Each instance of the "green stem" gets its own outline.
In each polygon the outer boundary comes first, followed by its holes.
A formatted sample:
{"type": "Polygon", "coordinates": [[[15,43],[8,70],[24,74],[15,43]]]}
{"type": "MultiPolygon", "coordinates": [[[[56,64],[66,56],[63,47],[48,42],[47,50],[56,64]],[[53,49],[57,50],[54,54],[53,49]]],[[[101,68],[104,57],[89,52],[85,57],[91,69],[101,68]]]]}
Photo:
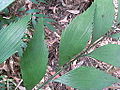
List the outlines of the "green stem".
{"type": "Polygon", "coordinates": [[[52,76],[45,82],[41,85],[36,88],[39,89],[43,87],[50,82],[51,82],[52,79],[54,79],[54,77],[60,73],[63,69],[61,68],[59,71],[52,76]]]}
{"type": "Polygon", "coordinates": [[[41,85],[36,88],[39,89],[40,89],[50,82],[51,82],[52,78],[53,80],[55,76],[59,74],[66,68],[73,62],[81,56],[82,56],[82,52],[81,54],[77,56],[74,58],[63,67],[62,66],[60,70],[59,70],[52,76],[45,82],[41,85]]]}
{"type": "Polygon", "coordinates": [[[66,69],[64,68],[66,68],[73,62],[80,57],[82,57],[86,55],[85,53],[93,47],[98,43],[104,39],[106,37],[101,38],[99,41],[98,41],[89,46],[85,51],[78,54],[71,60],[63,67],[59,68],[61,69],[59,70],[52,76],[45,82],[41,85],[36,88],[39,89],[40,89],[53,80],[55,76],[59,74],[64,70],[66,69]]]}

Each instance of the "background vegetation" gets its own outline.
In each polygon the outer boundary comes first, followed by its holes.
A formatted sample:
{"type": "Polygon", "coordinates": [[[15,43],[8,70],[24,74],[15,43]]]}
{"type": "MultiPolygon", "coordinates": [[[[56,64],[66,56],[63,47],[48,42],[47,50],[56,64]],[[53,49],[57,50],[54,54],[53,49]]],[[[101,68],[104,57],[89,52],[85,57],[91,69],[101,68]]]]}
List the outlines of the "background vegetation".
{"type": "Polygon", "coordinates": [[[41,89],[45,90],[47,85],[48,85],[51,90],[55,90],[49,86],[51,82],[53,87],[55,83],[56,84],[61,83],[65,85],[65,89],[62,84],[62,89],[59,90],[70,90],[74,89],[87,90],[101,90],[106,88],[107,90],[112,89],[119,89],[118,85],[116,86],[117,83],[119,83],[119,70],[120,72],[119,64],[120,56],[119,54],[120,50],[119,39],[120,35],[119,28],[119,21],[120,16],[119,13],[120,5],[119,7],[120,0],[103,0],[105,1],[97,0],[92,1],[90,0],[86,1],[82,1],[77,0],[72,2],[73,1],[66,1],[66,2],[62,0],[58,1],[57,0],[53,1],[37,0],[24,1],[24,0],[19,1],[11,0],[1,0],[0,3],[1,8],[0,9],[0,29],[1,27],[0,34],[0,62],[2,67],[1,74],[0,82],[1,89],[6,90],[25,90],[23,89],[30,90],[37,90],[41,89]],[[58,13],[58,17],[62,11],[56,6],[52,7],[49,7],[53,2],[56,3],[60,2],[64,7],[71,9],[66,11],[73,14],[74,14],[73,18],[64,30],[57,30],[58,28],[54,26],[60,23],[64,23],[68,22],[68,16],[70,17],[71,14],[67,14],[63,19],[59,21],[55,20],[50,16],[45,14],[46,9],[51,10],[54,14],[58,13]],[[84,6],[84,10],[79,8],[79,10],[75,10],[74,7],[70,6],[71,2],[73,3],[73,6],[76,6],[78,2],[84,6]],[[18,71],[15,71],[15,60],[18,65],[18,71]],[[114,40],[116,42],[109,42],[110,39],[114,40]],[[87,63],[92,63],[91,66],[87,63]],[[81,13],[81,14],[76,16],[75,15],[81,13]],[[20,74],[14,74],[18,72],[20,74]],[[49,35],[54,34],[55,36],[49,35]],[[10,65],[6,67],[5,65],[10,65]],[[16,5],[21,6],[17,7],[16,5]],[[5,70],[6,72],[2,71],[5,70]],[[20,76],[13,76],[18,75],[20,76]]]}

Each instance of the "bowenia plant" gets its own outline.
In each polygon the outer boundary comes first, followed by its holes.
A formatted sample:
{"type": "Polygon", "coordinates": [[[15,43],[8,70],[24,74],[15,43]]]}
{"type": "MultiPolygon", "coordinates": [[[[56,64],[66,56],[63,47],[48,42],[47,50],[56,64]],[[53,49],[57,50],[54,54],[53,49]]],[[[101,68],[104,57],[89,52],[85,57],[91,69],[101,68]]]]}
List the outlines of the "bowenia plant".
{"type": "MultiPolygon", "coordinates": [[[[119,11],[117,14],[117,18],[115,18],[114,14],[116,13],[114,4],[112,0],[94,0],[94,1],[90,7],[85,11],[74,19],[62,33],[59,50],[59,68],[55,75],[51,76],[48,81],[46,81],[38,86],[38,89],[40,89],[44,86],[50,82],[57,82],[82,90],[102,90],[102,89],[110,86],[114,83],[120,82],[118,78],[112,76],[111,74],[95,68],[96,67],[81,66],[75,69],[70,71],[56,79],[53,78],[57,75],[78,58],[87,56],[98,60],[112,65],[118,68],[119,71],[120,61],[120,45],[114,44],[108,44],[98,48],[90,52],[87,52],[92,48],[98,43],[106,37],[111,37],[115,38],[120,36],[119,34],[116,34],[112,35],[107,32],[111,32],[110,31],[115,29],[116,28],[112,28],[113,24],[117,26],[119,24],[120,18],[119,11]],[[87,44],[89,40],[91,41],[88,46],[88,44],[87,44]],[[113,22],[116,21],[115,23],[113,22]],[[92,35],[92,40],[91,38],[92,35]]],[[[34,86],[40,82],[45,75],[47,63],[48,61],[48,50],[46,45],[44,41],[44,31],[43,18],[39,19],[36,25],[34,25],[34,29],[35,29],[33,37],[29,43],[21,58],[21,60],[20,64],[23,81],[24,84],[27,90],[31,90],[34,86]]],[[[1,63],[7,59],[9,57],[16,52],[20,45],[21,39],[26,29],[28,21],[30,20],[30,15],[28,15],[16,22],[11,24],[0,31],[0,50],[0,61],[1,63]]],[[[120,0],[118,0],[118,6],[120,2],[120,0]]],[[[118,11],[120,10],[119,6],[118,11]]]]}

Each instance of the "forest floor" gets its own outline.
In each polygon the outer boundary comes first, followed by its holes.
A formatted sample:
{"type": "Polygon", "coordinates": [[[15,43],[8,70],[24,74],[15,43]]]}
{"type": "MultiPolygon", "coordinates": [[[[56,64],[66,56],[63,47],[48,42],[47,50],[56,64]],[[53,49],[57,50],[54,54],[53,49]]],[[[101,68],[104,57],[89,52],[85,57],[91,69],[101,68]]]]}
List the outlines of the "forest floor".
{"type": "MultiPolygon", "coordinates": [[[[62,0],[47,0],[48,4],[46,4],[42,3],[38,8],[39,9],[41,9],[43,14],[50,16],[48,17],[56,21],[51,23],[56,29],[56,31],[55,32],[46,28],[45,27],[46,40],[49,50],[49,61],[46,75],[41,82],[42,83],[47,80],[48,80],[48,78],[56,73],[57,68],[56,68],[58,65],[59,55],[58,50],[61,37],[61,32],[66,28],[70,21],[76,17],[78,15],[79,15],[87,9],[91,4],[92,0],[66,0],[62,2],[62,0]]],[[[25,90],[25,88],[23,85],[23,81],[21,78],[20,68],[19,64],[20,58],[15,55],[11,56],[6,62],[0,65],[0,72],[3,77],[2,78],[0,82],[1,83],[6,83],[5,89],[9,90],[10,87],[15,89],[16,90],[25,90]],[[14,87],[11,87],[12,86],[14,87]]],[[[112,69],[112,70],[116,68],[112,66],[105,63],[100,62],[91,58],[85,57],[84,58],[80,58],[76,61],[72,63],[69,67],[58,75],[57,74],[56,78],[60,76],[70,70],[80,66],[82,65],[89,66],[93,66],[97,68],[99,68],[108,72],[112,69]]],[[[43,90],[78,90],[59,83],[50,83],[43,87],[43,90]]],[[[95,48],[96,48],[109,43],[115,43],[120,44],[120,42],[117,41],[111,38],[105,38],[104,40],[94,47],[95,48]]],[[[26,1],[24,4],[28,6],[29,9],[35,7],[37,8],[34,4],[29,2],[29,0],[26,0],[26,1]]],[[[119,78],[120,76],[120,74],[118,73],[117,74],[119,78]]],[[[15,6],[17,6],[16,4],[15,6]]]]}

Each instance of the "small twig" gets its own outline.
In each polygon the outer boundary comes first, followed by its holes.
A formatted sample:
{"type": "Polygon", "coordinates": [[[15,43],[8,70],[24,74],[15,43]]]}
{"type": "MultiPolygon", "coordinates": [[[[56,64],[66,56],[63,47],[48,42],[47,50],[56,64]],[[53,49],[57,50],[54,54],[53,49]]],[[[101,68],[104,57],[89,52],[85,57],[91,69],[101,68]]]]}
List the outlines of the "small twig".
{"type": "Polygon", "coordinates": [[[115,89],[120,89],[120,87],[112,86],[106,88],[115,89]]]}
{"type": "Polygon", "coordinates": [[[7,90],[9,90],[9,80],[7,80],[7,90]]]}
{"type": "Polygon", "coordinates": [[[15,89],[16,90],[17,90],[17,89],[23,81],[23,78],[18,84],[15,89]]]}
{"type": "Polygon", "coordinates": [[[52,82],[50,81],[64,69],[62,67],[59,71],[52,76],[45,82],[41,85],[36,88],[39,89],[41,88],[50,82],[52,82]]]}

